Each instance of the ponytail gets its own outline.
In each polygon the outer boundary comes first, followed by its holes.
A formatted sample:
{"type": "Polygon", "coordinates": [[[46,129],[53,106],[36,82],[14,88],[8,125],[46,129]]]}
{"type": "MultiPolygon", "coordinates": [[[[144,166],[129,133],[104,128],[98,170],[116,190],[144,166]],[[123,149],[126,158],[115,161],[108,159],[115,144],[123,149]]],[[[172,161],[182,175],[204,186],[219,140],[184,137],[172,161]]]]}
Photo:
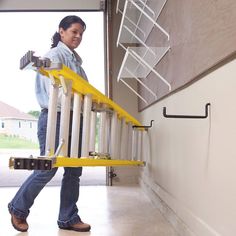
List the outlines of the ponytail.
{"type": "Polygon", "coordinates": [[[59,33],[57,32],[55,32],[51,40],[52,41],[51,48],[53,48],[57,46],[59,42],[60,40],[61,42],[61,37],[59,33]]]}

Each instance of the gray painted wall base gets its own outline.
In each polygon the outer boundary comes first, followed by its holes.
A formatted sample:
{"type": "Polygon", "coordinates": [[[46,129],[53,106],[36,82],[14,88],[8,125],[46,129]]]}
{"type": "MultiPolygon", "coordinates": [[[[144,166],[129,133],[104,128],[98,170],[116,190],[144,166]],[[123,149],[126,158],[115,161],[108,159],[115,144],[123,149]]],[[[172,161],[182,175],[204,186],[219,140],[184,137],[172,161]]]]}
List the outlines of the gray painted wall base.
{"type": "Polygon", "coordinates": [[[179,235],[184,236],[196,236],[195,234],[190,231],[184,223],[176,214],[158,195],[151,186],[151,184],[146,182],[145,181],[141,179],[140,181],[140,185],[143,190],[147,195],[154,205],[154,206],[158,208],[158,209],[166,219],[172,226],[179,235]]]}

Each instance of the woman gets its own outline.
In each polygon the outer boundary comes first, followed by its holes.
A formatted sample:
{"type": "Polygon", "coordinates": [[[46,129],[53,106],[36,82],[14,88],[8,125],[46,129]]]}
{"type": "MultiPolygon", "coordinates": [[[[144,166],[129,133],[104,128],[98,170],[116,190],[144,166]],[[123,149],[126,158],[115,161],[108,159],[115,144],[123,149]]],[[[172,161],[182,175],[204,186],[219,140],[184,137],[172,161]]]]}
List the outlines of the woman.
{"type": "MultiPolygon", "coordinates": [[[[51,49],[45,56],[55,62],[60,62],[64,64],[81,76],[87,80],[87,76],[81,66],[82,61],[78,54],[74,50],[80,45],[86,26],[82,19],[74,15],[70,15],[62,19],[59,25],[59,31],[53,35],[51,49]]],[[[24,232],[28,230],[28,224],[26,220],[28,216],[35,199],[43,188],[53,177],[56,174],[57,168],[54,168],[49,171],[34,171],[22,185],[8,206],[11,217],[11,221],[14,228],[19,231],[24,232]]],[[[60,205],[58,223],[59,228],[68,230],[72,230],[82,232],[90,231],[90,225],[82,222],[78,214],[78,209],[76,205],[79,195],[79,183],[82,172],[82,167],[76,168],[64,168],[64,173],[62,181],[60,197],[60,205]]],[[[47,78],[42,78],[43,76],[38,73],[36,79],[36,97],[41,108],[41,112],[38,123],[38,136],[40,147],[40,155],[45,155],[46,130],[47,126],[48,108],[49,94],[50,80],[47,78]]],[[[60,103],[58,103],[57,108],[58,112],[57,117],[56,147],[58,147],[60,115],[60,103]]]]}

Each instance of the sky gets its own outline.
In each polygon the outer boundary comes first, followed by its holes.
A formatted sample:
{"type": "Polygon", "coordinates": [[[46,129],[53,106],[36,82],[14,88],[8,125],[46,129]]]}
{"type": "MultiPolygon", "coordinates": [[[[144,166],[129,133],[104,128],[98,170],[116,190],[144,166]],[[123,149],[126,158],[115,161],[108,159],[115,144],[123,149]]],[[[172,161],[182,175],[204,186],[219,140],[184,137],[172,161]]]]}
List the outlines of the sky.
{"type": "Polygon", "coordinates": [[[75,14],[81,17],[86,22],[86,30],[83,35],[83,39],[80,45],[76,50],[83,60],[82,66],[87,74],[89,81],[92,85],[103,93],[104,93],[104,46],[103,23],[103,12],[35,12],[31,13],[27,12],[15,13],[5,13],[0,12],[0,27],[1,31],[0,44],[0,50],[1,54],[0,59],[0,101],[4,102],[24,112],[28,112],[32,110],[40,110],[35,95],[35,71],[31,70],[19,70],[20,58],[29,50],[35,51],[35,56],[42,56],[50,49],[52,36],[57,31],[60,20],[67,15],[75,14]]]}

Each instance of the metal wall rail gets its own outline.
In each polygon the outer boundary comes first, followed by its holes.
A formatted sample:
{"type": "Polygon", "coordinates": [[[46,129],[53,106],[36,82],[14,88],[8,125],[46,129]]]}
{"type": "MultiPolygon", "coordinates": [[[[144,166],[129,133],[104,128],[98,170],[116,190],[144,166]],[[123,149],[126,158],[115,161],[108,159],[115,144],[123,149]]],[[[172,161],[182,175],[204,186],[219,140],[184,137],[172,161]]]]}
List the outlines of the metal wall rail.
{"type": "Polygon", "coordinates": [[[205,114],[203,115],[179,115],[167,114],[166,111],[166,107],[163,107],[163,116],[166,118],[174,118],[189,119],[204,119],[208,117],[208,110],[211,104],[209,103],[208,102],[205,106],[205,114]]]}

